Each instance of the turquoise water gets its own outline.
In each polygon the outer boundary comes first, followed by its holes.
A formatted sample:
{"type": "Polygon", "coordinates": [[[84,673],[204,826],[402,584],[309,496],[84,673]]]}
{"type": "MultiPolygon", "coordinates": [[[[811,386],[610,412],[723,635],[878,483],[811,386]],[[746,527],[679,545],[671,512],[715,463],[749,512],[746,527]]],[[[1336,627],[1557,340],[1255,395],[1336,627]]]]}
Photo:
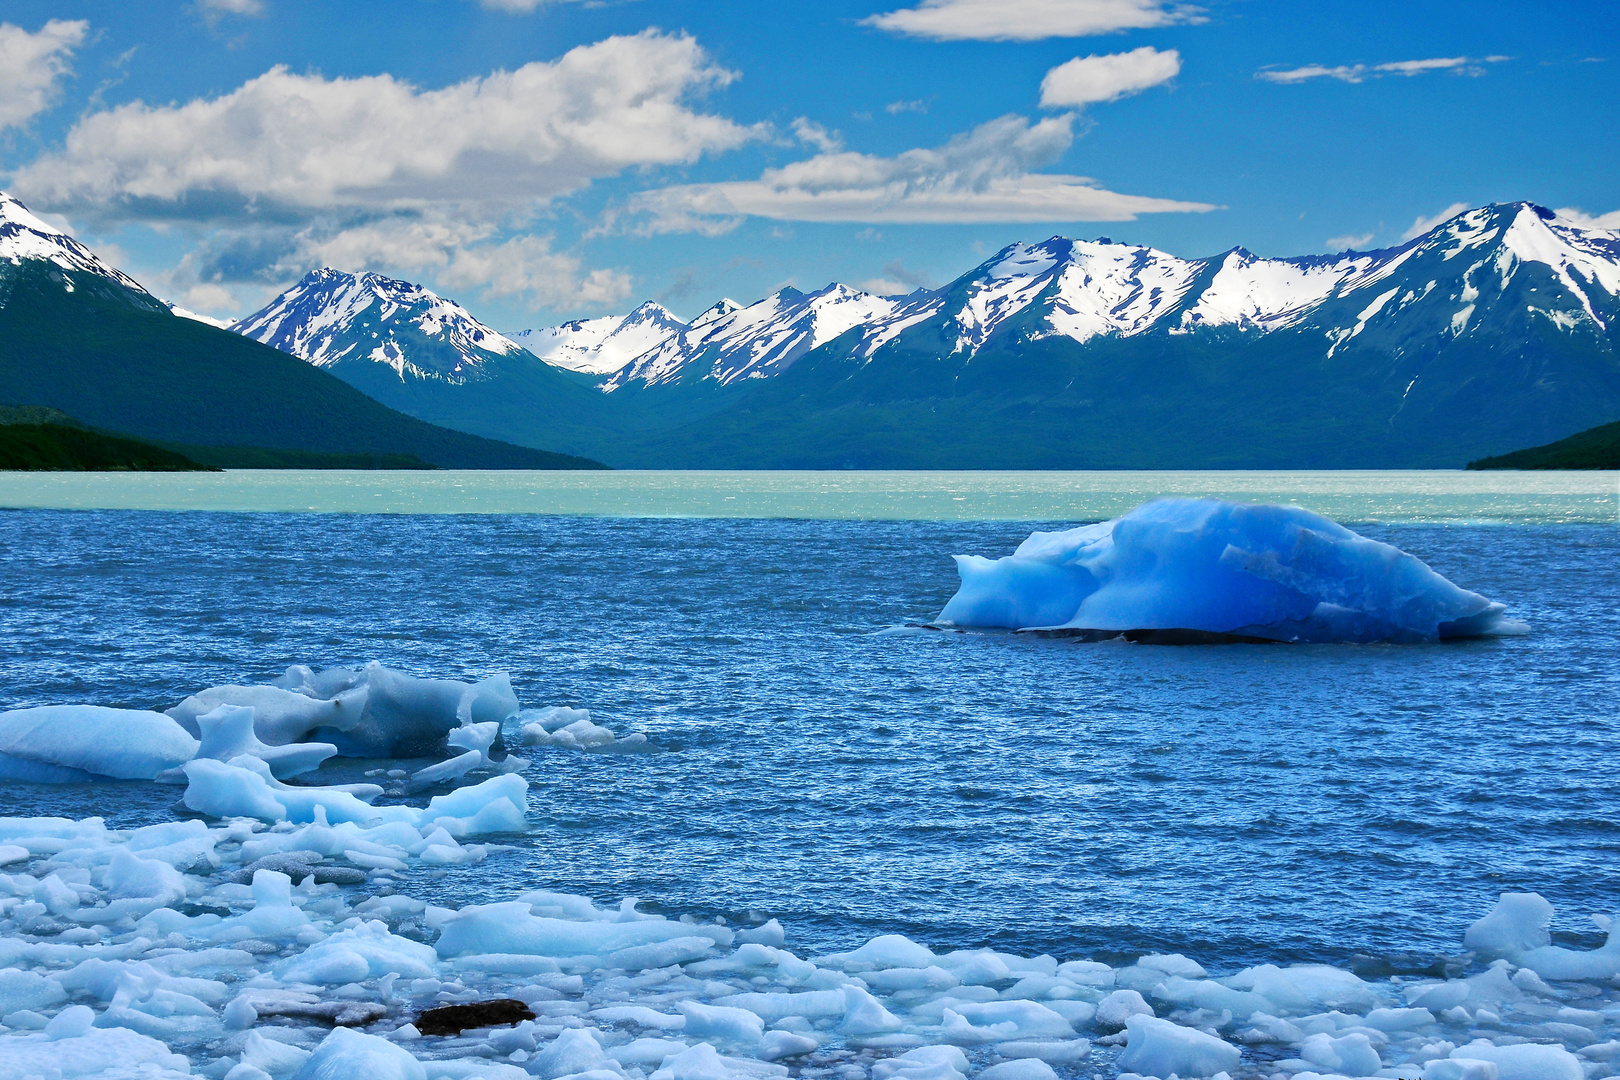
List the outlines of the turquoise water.
{"type": "Polygon", "coordinates": [[[1177,495],[1298,504],[1340,521],[1466,521],[1614,523],[1620,519],[1620,472],[1329,471],[1323,472],[1192,471],[1188,472],[711,472],[669,471],[567,472],[458,471],[422,472],[236,470],[218,474],[0,473],[0,507],[23,508],[423,514],[543,514],[624,517],[700,517],[967,521],[982,520],[1092,521],[1114,517],[1153,497],[1177,495]]]}

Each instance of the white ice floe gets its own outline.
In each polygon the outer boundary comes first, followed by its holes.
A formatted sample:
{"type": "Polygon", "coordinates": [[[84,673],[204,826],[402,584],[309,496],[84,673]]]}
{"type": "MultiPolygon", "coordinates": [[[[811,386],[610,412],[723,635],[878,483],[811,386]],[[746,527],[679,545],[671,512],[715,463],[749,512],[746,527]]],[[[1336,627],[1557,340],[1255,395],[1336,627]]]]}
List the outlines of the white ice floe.
{"type": "Polygon", "coordinates": [[[415,677],[374,662],[359,670],[329,669],[318,673],[304,665],[293,665],[270,686],[219,686],[200,692],[168,711],[195,734],[198,716],[224,705],[252,706],[256,709],[255,730],[258,738],[273,746],[308,740],[333,743],[341,755],[356,757],[397,757],[442,751],[448,734],[460,725],[502,721],[518,712],[519,703],[505,674],[497,674],[476,683],[415,677]]]}
{"type": "MultiPolygon", "coordinates": [[[[419,678],[373,663],[360,670],[334,669],[318,672],[297,664],[272,685],[224,685],[194,694],[164,713],[86,705],[53,705],[0,713],[0,779],[50,783],[81,783],[116,779],[191,784],[188,806],[207,813],[309,821],[309,801],[325,802],[330,820],[367,820],[376,815],[358,808],[383,792],[374,784],[322,790],[288,787],[279,781],[313,772],[333,756],[392,757],[450,753],[449,759],[416,771],[411,790],[462,779],[475,772],[502,773],[521,771],[529,762],[505,754],[504,722],[518,714],[520,704],[505,674],[474,682],[419,678]],[[238,773],[263,773],[263,784],[238,773]]],[[[541,742],[631,752],[646,748],[644,736],[632,736],[615,745],[612,733],[589,723],[586,711],[577,711],[584,722],[541,742]]],[[[542,732],[553,710],[537,710],[542,732]]]]}
{"type": "Polygon", "coordinates": [[[590,710],[564,707],[523,710],[517,718],[521,726],[520,740],[522,745],[614,753],[632,753],[647,752],[653,748],[644,734],[636,732],[620,740],[610,729],[592,722],[590,710]]]}
{"type": "Polygon", "coordinates": [[[973,556],[956,556],[962,586],[938,616],[941,624],[1045,630],[1084,635],[1140,635],[1147,640],[1253,639],[1316,642],[1426,641],[1453,638],[1524,633],[1525,625],[1505,618],[1503,605],[1457,587],[1416,558],[1392,546],[1363,537],[1319,515],[1296,507],[1237,504],[1215,500],[1164,499],[1148,503],[1117,519],[1062,532],[1033,534],[1010,556],[994,560],[973,556]]]}
{"type": "MultiPolygon", "coordinates": [[[[359,820],[337,820],[316,800],[304,825],[277,814],[177,821],[124,832],[95,819],[0,818],[0,851],[20,852],[0,874],[0,1076],[251,1080],[423,1078],[517,1080],[1073,1080],[1080,1076],[1423,1080],[1600,1080],[1620,1073],[1620,985],[1608,967],[1609,948],[1557,950],[1558,967],[1545,964],[1551,908],[1534,894],[1510,894],[1466,934],[1475,964],[1463,977],[1365,979],[1329,964],[1259,965],[1223,975],[1179,954],[1149,955],[1125,966],[976,949],[946,952],[892,933],[845,952],[810,957],[791,950],[780,922],[746,928],[641,912],[632,898],[608,907],[576,895],[542,890],[454,908],[416,887],[445,864],[483,859],[490,847],[472,838],[523,825],[524,779],[507,773],[412,806],[359,820]],[[417,1024],[424,1009],[503,998],[525,1002],[534,1019],[447,1037],[423,1036],[417,1024]]],[[[283,796],[262,760],[239,756],[237,764],[197,758],[187,768],[256,777],[256,796],[283,796]]]]}
{"type": "Polygon", "coordinates": [[[52,705],[0,713],[0,778],[60,783],[102,779],[150,780],[194,757],[200,744],[178,724],[162,713],[84,705],[52,705]]]}

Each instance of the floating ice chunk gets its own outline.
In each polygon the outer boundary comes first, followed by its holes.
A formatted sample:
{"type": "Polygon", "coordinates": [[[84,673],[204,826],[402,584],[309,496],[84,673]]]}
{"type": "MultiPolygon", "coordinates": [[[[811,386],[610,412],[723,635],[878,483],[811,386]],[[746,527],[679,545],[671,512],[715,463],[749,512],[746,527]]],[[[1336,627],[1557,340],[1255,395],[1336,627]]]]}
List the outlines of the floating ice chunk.
{"type": "Polygon", "coordinates": [[[956,1046],[936,1046],[917,1047],[895,1057],[876,1062],[872,1068],[872,1080],[964,1080],[969,1067],[965,1053],[956,1046]]]}
{"type": "Polygon", "coordinates": [[[257,1031],[252,1031],[246,1036],[238,1063],[254,1068],[273,1077],[286,1077],[297,1071],[311,1056],[311,1051],[286,1043],[266,1038],[257,1031]]]}
{"type": "MultiPolygon", "coordinates": [[[[545,709],[525,710],[518,718],[522,725],[520,738],[524,745],[553,747],[578,750],[601,749],[615,745],[615,735],[611,730],[592,721],[589,710],[560,707],[550,707],[545,709]]],[[[640,735],[639,740],[644,743],[646,738],[640,735]]]]}
{"type": "Polygon", "coordinates": [[[1073,1064],[1090,1056],[1091,1045],[1088,1039],[1069,1039],[1054,1041],[1009,1041],[998,1044],[995,1048],[998,1054],[1009,1059],[1029,1058],[1036,1059],[1052,1064],[1073,1064]]]}
{"type": "Polygon", "coordinates": [[[757,1044],[764,1032],[764,1020],[758,1015],[744,1008],[708,1005],[690,1001],[678,1002],[677,1007],[686,1020],[685,1033],[700,1038],[714,1038],[737,1043],[757,1044]]]}
{"type": "Polygon", "coordinates": [[[1154,1011],[1138,991],[1131,989],[1119,989],[1105,996],[1097,1005],[1095,1020],[1099,1026],[1116,1030],[1125,1026],[1130,1017],[1141,1015],[1154,1016],[1154,1011]]]}
{"type": "Polygon", "coordinates": [[[1266,964],[1251,968],[1223,981],[1234,989],[1250,991],[1271,1001],[1279,1015],[1296,1015],[1337,1008],[1372,1008],[1381,1002],[1373,988],[1351,972],[1325,965],[1292,965],[1286,968],[1266,964]]]}
{"type": "Polygon", "coordinates": [[[759,1042],[757,1052],[760,1059],[768,1062],[806,1055],[815,1051],[819,1046],[818,1040],[811,1036],[783,1030],[772,1030],[764,1034],[759,1042]]]}
{"type": "Polygon", "coordinates": [[[1379,1055],[1366,1034],[1353,1033],[1338,1037],[1319,1032],[1303,1040],[1300,1052],[1301,1058],[1336,1074],[1348,1077],[1366,1077],[1375,1075],[1382,1067],[1379,1055]]]}
{"type": "Polygon", "coordinates": [[[621,1072],[617,1064],[605,1055],[599,1038],[590,1028],[570,1028],[564,1030],[533,1059],[532,1066],[539,1076],[549,1080],[608,1067],[615,1073],[621,1072]]]}
{"type": "Polygon", "coordinates": [[[1422,1080],[1499,1080],[1499,1072],[1495,1062],[1465,1058],[1442,1058],[1430,1061],[1423,1068],[1422,1080]]]}
{"type": "Polygon", "coordinates": [[[1012,974],[1007,964],[990,949],[956,951],[938,959],[938,964],[953,973],[964,985],[986,985],[1009,979],[1012,974]]]}
{"type": "Polygon", "coordinates": [[[50,1007],[65,1001],[68,996],[58,981],[35,973],[14,968],[0,969],[0,1016],[26,1010],[33,1011],[50,1007]]]}
{"type": "Polygon", "coordinates": [[[713,1046],[707,1043],[700,1043],[664,1062],[662,1067],[651,1074],[648,1080],[740,1080],[753,1074],[737,1067],[738,1063],[721,1056],[713,1046]]]}
{"type": "Polygon", "coordinates": [[[1229,1072],[1237,1067],[1241,1056],[1239,1049],[1212,1035],[1151,1016],[1137,1015],[1127,1019],[1128,1039],[1126,1049],[1118,1058],[1118,1069],[1156,1077],[1210,1077],[1221,1072],[1229,1072]]]}
{"type": "Polygon", "coordinates": [[[995,560],[972,556],[956,557],[962,586],[938,617],[941,622],[966,626],[1058,629],[1084,633],[1165,632],[1157,640],[1187,640],[1186,633],[1272,640],[1329,642],[1414,641],[1525,632],[1525,626],[1503,618],[1504,606],[1457,587],[1409,554],[1359,535],[1319,515],[1294,507],[1234,504],[1215,500],[1164,499],[1150,502],[1113,521],[1062,532],[1032,534],[1011,556],[995,560]]]}
{"type": "Polygon", "coordinates": [[[1585,1080],[1586,1073],[1577,1057],[1561,1046],[1528,1043],[1515,1045],[1497,1046],[1485,1040],[1477,1040],[1450,1052],[1453,1059],[1470,1059],[1495,1063],[1500,1080],[1585,1080]]]}
{"type": "Polygon", "coordinates": [[[413,756],[443,750],[447,734],[463,724],[498,723],[517,712],[518,702],[505,673],[471,684],[455,680],[417,678],[374,662],[359,672],[338,668],[318,674],[299,664],[269,686],[222,686],[203,691],[170,710],[170,715],[194,733],[198,731],[197,718],[221,705],[253,706],[256,737],[273,746],[310,740],[332,743],[340,755],[366,757],[413,756]]]}
{"type": "Polygon", "coordinates": [[[96,920],[107,921],[127,915],[143,916],[159,908],[170,906],[185,899],[187,892],[184,876],[167,862],[142,858],[121,847],[114,852],[105,873],[105,887],[112,902],[108,906],[108,918],[96,920]]]}
{"type": "Polygon", "coordinates": [[[901,1020],[892,1014],[872,995],[856,986],[846,986],[843,991],[847,1008],[839,1029],[845,1035],[855,1037],[871,1036],[900,1030],[904,1026],[901,1020]]]}
{"type": "Polygon", "coordinates": [[[385,1039],[338,1026],[329,1034],[293,1075],[293,1080],[416,1080],[429,1080],[425,1066],[402,1048],[385,1039]]]}
{"type": "Polygon", "coordinates": [[[194,757],[199,745],[178,723],[161,713],[83,705],[58,705],[16,710],[0,714],[0,756],[11,764],[0,763],[0,774],[48,783],[100,778],[150,780],[194,757]],[[30,766],[38,768],[35,776],[14,775],[30,766]]]}
{"type": "Polygon", "coordinates": [[[412,978],[429,978],[434,975],[437,955],[431,946],[392,934],[384,922],[373,920],[351,929],[340,931],[311,947],[281,966],[279,976],[285,982],[335,985],[377,978],[392,974],[412,978]]]}
{"type": "Polygon", "coordinates": [[[835,962],[848,970],[854,971],[893,968],[925,968],[935,964],[936,957],[928,948],[898,934],[888,934],[872,939],[852,952],[826,958],[828,962],[835,962]]]}
{"type": "Polygon", "coordinates": [[[1037,1058],[1023,1058],[1005,1061],[985,1069],[978,1074],[978,1080],[1056,1080],[1057,1075],[1049,1064],[1037,1058]]]}
{"type": "Polygon", "coordinates": [[[137,1077],[141,1080],[168,1080],[192,1075],[185,1056],[171,1052],[161,1041],[125,1028],[88,1028],[75,1034],[52,1038],[51,1032],[0,1036],[0,1062],[4,1062],[7,1077],[59,1077],[63,1080],[91,1080],[102,1077],[123,1079],[137,1077]]]}
{"type": "Polygon", "coordinates": [[[245,707],[254,709],[253,727],[256,738],[269,745],[278,746],[303,741],[318,729],[348,730],[360,725],[366,706],[366,691],[361,689],[339,695],[329,700],[321,700],[273,686],[226,685],[210,688],[190,697],[168,710],[168,714],[194,736],[201,736],[200,718],[224,706],[245,707]]]}
{"type": "Polygon", "coordinates": [[[654,919],[625,922],[582,922],[533,916],[527,903],[514,901],[484,905],[470,905],[448,915],[435,948],[439,956],[448,958],[484,954],[509,954],[552,957],[603,956],[636,946],[693,937],[694,927],[672,920],[654,919]]]}
{"type": "Polygon", "coordinates": [[[992,1029],[1002,1033],[996,1039],[1009,1038],[1027,1039],[1040,1038],[1070,1039],[1074,1034],[1074,1028],[1064,1017],[1038,1002],[1013,1000],[978,1003],[965,1002],[954,1006],[955,1011],[975,1027],[992,1029]]]}
{"type": "MultiPolygon", "coordinates": [[[[268,821],[315,822],[318,810],[327,822],[416,822],[421,811],[403,806],[372,807],[355,796],[353,788],[329,787],[299,787],[283,784],[272,777],[269,766],[258,758],[244,755],[225,763],[200,758],[189,762],[183,767],[189,783],[182,801],[191,809],[216,817],[253,817],[268,821]]],[[[373,797],[382,789],[366,785],[373,797]]]]}
{"type": "Polygon", "coordinates": [[[361,722],[330,737],[344,755],[366,757],[398,757],[431,752],[444,746],[447,734],[465,723],[498,723],[518,712],[519,703],[504,672],[470,685],[456,680],[417,678],[372,661],[363,671],[367,702],[361,722]]]}
{"type": "Polygon", "coordinates": [[[842,1017],[849,1011],[848,1000],[844,989],[795,992],[748,992],[715,998],[715,1004],[746,1009],[770,1022],[793,1016],[815,1019],[842,1017]]]}
{"type": "Polygon", "coordinates": [[[1464,936],[1464,946],[1490,957],[1510,957],[1550,944],[1550,926],[1554,911],[1553,906],[1538,893],[1502,893],[1491,912],[1470,926],[1464,936]]]}
{"type": "Polygon", "coordinates": [[[1469,927],[1464,939],[1467,946],[1488,957],[1502,957],[1545,978],[1557,980],[1592,980],[1620,976],[1620,923],[1609,922],[1606,945],[1591,951],[1573,950],[1550,944],[1550,926],[1554,909],[1544,898],[1534,893],[1503,893],[1491,913],[1469,927]]]}
{"type": "Polygon", "coordinates": [[[527,781],[518,774],[506,774],[432,798],[428,806],[419,813],[418,824],[424,828],[437,827],[456,837],[508,832],[524,832],[527,828],[527,781]]]}
{"type": "Polygon", "coordinates": [[[336,754],[338,748],[328,743],[297,743],[275,746],[260,741],[255,732],[255,709],[248,706],[223,705],[196,717],[201,743],[196,757],[225,761],[244,755],[256,757],[265,762],[276,779],[284,779],[316,769],[325,760],[336,754]]]}

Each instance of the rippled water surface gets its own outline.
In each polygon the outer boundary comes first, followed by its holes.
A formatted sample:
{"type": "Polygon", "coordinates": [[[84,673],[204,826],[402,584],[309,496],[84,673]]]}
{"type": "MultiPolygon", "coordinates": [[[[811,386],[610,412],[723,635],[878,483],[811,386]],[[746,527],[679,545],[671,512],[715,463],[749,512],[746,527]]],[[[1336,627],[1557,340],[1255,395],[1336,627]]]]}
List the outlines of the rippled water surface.
{"type": "MultiPolygon", "coordinates": [[[[895,930],[940,948],[982,945],[1068,957],[1179,950],[1221,969],[1252,961],[1458,952],[1462,930],[1505,888],[1536,889],[1560,908],[1560,930],[1596,945],[1578,913],[1612,909],[1620,887],[1620,621],[1620,531],[1611,524],[1369,525],[1361,531],[1414,552],[1459,584],[1504,602],[1535,628],[1529,637],[1422,647],[1168,647],[1078,644],[998,634],[875,635],[884,627],[934,616],[954,589],[953,552],[1006,553],[1034,527],[1028,522],[669,520],[587,517],[258,514],[19,510],[0,513],[0,707],[75,701],[162,708],[209,684],[268,680],[291,662],[344,666],[376,659],[417,673],[469,677],[506,669],[525,704],[582,706],[621,735],[643,730],[663,751],[638,757],[538,750],[529,771],[536,832],[520,848],[421,887],[457,902],[539,885],[700,915],[761,911],[781,917],[794,944],[815,953],[895,930]]],[[[58,788],[0,787],[0,814],[99,813],[120,824],[169,819],[177,789],[137,785],[58,788]]]]}

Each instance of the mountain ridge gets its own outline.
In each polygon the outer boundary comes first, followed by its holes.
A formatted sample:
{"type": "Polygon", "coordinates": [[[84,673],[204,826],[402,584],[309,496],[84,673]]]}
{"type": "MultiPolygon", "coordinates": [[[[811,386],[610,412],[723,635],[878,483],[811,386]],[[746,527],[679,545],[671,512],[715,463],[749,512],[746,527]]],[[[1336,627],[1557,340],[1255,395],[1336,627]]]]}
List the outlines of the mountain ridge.
{"type": "Polygon", "coordinates": [[[10,196],[0,194],[0,384],[13,404],[58,409],[95,428],[157,443],[362,456],[375,460],[410,454],[434,466],[457,468],[600,468],[600,463],[440,427],[389,408],[307,362],[239,335],[181,315],[61,230],[53,229],[10,196]]]}

